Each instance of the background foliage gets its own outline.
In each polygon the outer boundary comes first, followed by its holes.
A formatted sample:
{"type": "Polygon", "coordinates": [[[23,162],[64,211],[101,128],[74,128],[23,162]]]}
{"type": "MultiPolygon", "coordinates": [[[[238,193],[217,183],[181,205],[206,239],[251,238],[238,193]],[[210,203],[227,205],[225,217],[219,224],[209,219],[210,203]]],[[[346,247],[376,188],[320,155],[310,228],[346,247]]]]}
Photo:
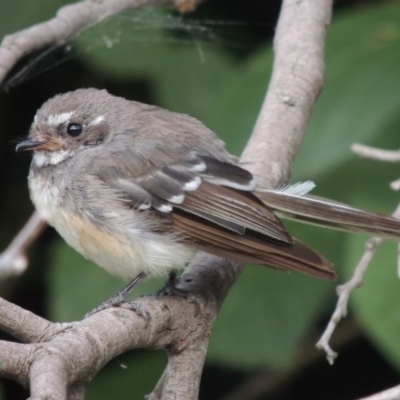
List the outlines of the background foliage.
{"type": "MultiPolygon", "coordinates": [[[[25,135],[35,111],[43,101],[56,93],[86,86],[104,87],[113,93],[195,116],[220,135],[233,153],[240,153],[251,131],[267,86],[272,60],[271,44],[264,39],[272,34],[279,2],[262,5],[255,1],[239,2],[235,8],[221,1],[211,1],[202,6],[196,14],[182,17],[168,10],[148,9],[125,13],[77,35],[70,43],[73,49],[70,60],[0,94],[0,183],[4,193],[0,198],[0,244],[3,249],[31,212],[25,181],[29,163],[29,157],[17,157],[12,151],[16,138],[25,135]]],[[[296,274],[284,274],[258,267],[248,267],[232,290],[218,318],[210,345],[201,398],[221,399],[241,382],[262,372],[267,380],[279,373],[283,383],[258,398],[273,399],[308,398],[341,399],[359,397],[396,383],[396,373],[400,368],[400,300],[399,282],[396,277],[395,244],[386,244],[375,259],[363,287],[353,295],[350,321],[342,333],[344,346],[340,347],[340,357],[334,367],[330,367],[309,349],[333,308],[336,285],[296,274]],[[298,372],[298,365],[308,365],[307,369],[298,372]]],[[[399,197],[389,189],[389,183],[397,177],[398,167],[356,158],[349,150],[351,143],[358,142],[391,149],[397,148],[400,119],[400,5],[395,2],[366,2],[339,2],[328,37],[326,53],[327,81],[314,113],[305,142],[295,164],[292,181],[311,179],[317,183],[316,193],[361,207],[391,213],[399,197]]],[[[24,306],[53,320],[66,321],[80,319],[86,312],[117,291],[122,284],[74,252],[49,229],[31,253],[31,267],[24,277],[0,286],[1,294],[24,306]]],[[[87,399],[139,399],[153,387],[165,365],[166,356],[161,352],[136,351],[114,360],[88,387],[87,399]]],[[[288,223],[295,236],[319,250],[334,262],[340,282],[349,277],[362,252],[365,238],[288,223]]],[[[31,2],[0,2],[0,35],[6,34],[51,17],[63,1],[42,0],[39,8],[31,2]]],[[[24,398],[25,394],[14,385],[4,381],[2,398],[24,398]]],[[[162,285],[161,281],[152,280],[141,286],[135,294],[151,293],[162,285]]],[[[58,58],[48,61],[50,66],[58,62],[58,58]]]]}

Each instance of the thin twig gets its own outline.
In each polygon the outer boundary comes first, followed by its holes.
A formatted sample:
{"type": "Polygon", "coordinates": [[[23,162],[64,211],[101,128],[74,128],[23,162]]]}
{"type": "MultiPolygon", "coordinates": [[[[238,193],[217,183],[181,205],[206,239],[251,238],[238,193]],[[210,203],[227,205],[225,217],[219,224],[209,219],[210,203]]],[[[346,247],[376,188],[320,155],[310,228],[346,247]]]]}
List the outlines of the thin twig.
{"type": "Polygon", "coordinates": [[[25,271],[28,265],[28,259],[26,255],[26,252],[45,228],[46,223],[40,216],[38,212],[34,212],[21,230],[15,237],[10,244],[0,255],[0,282],[5,280],[12,276],[20,275],[25,271]]]}
{"type": "MultiPolygon", "coordinates": [[[[335,309],[327,326],[319,341],[316,344],[317,348],[322,349],[326,352],[328,361],[331,365],[337,356],[336,352],[332,350],[329,343],[331,339],[332,335],[341,319],[346,317],[349,297],[353,290],[362,285],[364,275],[375,253],[384,240],[380,238],[374,237],[368,240],[365,245],[365,251],[355,269],[352,278],[344,284],[337,287],[337,293],[339,297],[335,309]]],[[[395,218],[400,218],[400,203],[392,215],[395,218]]]]}
{"type": "MultiPolygon", "coordinates": [[[[339,321],[347,315],[347,308],[349,296],[353,290],[361,285],[363,281],[363,277],[373,256],[383,240],[375,237],[370,239],[366,242],[364,254],[355,269],[352,277],[347,283],[338,287],[337,290],[339,297],[335,310],[330,320],[326,329],[317,344],[317,347],[324,350],[327,355],[328,362],[332,365],[337,355],[328,344],[339,321]]],[[[400,162],[400,151],[394,151],[384,150],[356,143],[351,146],[351,150],[360,156],[388,162],[400,162]]],[[[400,180],[396,180],[390,184],[393,190],[400,190],[400,180]]],[[[400,279],[400,245],[398,251],[397,273],[400,279]]],[[[400,218],[400,206],[399,204],[392,216],[396,218],[400,218]]]]}
{"type": "Polygon", "coordinates": [[[354,143],[351,147],[352,151],[362,157],[369,158],[381,161],[390,162],[400,162],[400,150],[385,150],[368,146],[362,144],[354,143]]]}

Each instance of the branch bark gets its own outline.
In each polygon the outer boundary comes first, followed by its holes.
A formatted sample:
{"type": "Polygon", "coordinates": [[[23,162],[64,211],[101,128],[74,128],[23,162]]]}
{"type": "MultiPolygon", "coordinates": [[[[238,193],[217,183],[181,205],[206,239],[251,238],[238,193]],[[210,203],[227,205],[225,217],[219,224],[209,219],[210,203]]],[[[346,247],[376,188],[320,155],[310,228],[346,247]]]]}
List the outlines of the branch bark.
{"type": "Polygon", "coordinates": [[[19,233],[15,237],[10,244],[0,255],[0,281],[1,283],[5,281],[10,277],[22,274],[26,269],[28,265],[28,259],[25,253],[40,235],[46,227],[46,223],[40,216],[38,212],[34,212],[19,233]]]}
{"type": "MultiPolygon", "coordinates": [[[[151,317],[148,323],[137,314],[121,308],[102,311],[80,322],[64,325],[50,323],[5,301],[0,301],[0,327],[28,344],[17,344],[0,341],[0,352],[7,355],[0,365],[0,376],[11,377],[31,389],[31,398],[82,398],[82,385],[90,380],[109,360],[130,349],[137,348],[166,348],[168,356],[168,366],[148,399],[197,399],[199,384],[208,342],[216,316],[229,290],[243,270],[241,265],[200,252],[182,275],[179,287],[196,295],[200,303],[202,313],[196,314],[194,305],[180,298],[148,296],[135,301],[136,307],[146,307],[151,317]]],[[[270,85],[252,136],[243,154],[242,161],[249,162],[249,169],[257,176],[263,177],[264,187],[273,187],[285,182],[290,174],[292,162],[304,136],[314,103],[322,87],[324,79],[323,53],[326,29],[330,20],[332,0],[284,0],[274,41],[275,61],[270,85]]],[[[153,4],[170,4],[170,1],[157,0],[128,1],[116,0],[86,1],[62,8],[54,19],[5,38],[0,48],[0,81],[21,56],[41,47],[65,39],[88,24],[98,21],[127,8],[153,4]]],[[[178,7],[182,9],[195,5],[198,1],[179,1],[178,7]]]]}
{"type": "Polygon", "coordinates": [[[399,400],[400,398],[400,385],[389,389],[364,398],[358,400],[399,400]]]}
{"type": "Polygon", "coordinates": [[[250,163],[252,172],[259,175],[266,187],[275,187],[287,181],[290,175],[293,161],[299,149],[305,134],[315,101],[322,89],[325,77],[324,54],[324,44],[326,31],[331,17],[331,8],[332,4],[331,0],[315,1],[292,1],[283,1],[274,41],[274,50],[275,54],[273,70],[268,90],[251,138],[243,153],[242,160],[250,163]]]}

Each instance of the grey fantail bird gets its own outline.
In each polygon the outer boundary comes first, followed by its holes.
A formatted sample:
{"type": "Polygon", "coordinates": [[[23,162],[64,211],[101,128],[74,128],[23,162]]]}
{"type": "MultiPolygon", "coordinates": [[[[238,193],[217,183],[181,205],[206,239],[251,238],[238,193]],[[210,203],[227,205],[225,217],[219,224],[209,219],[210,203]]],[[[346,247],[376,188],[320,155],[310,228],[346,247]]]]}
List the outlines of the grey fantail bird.
{"type": "Polygon", "coordinates": [[[34,150],[29,176],[29,185],[32,201],[42,215],[74,249],[111,273],[127,279],[165,274],[172,269],[183,267],[199,249],[215,255],[245,263],[260,264],[283,270],[295,270],[325,279],[335,278],[330,264],[325,258],[290,235],[276,215],[319,225],[350,231],[362,232],[398,240],[400,236],[400,221],[384,215],[360,210],[305,195],[314,185],[310,182],[275,190],[266,190],[258,186],[252,174],[242,167],[212,132],[194,118],[114,96],[104,90],[81,89],[50,98],[37,112],[28,137],[19,143],[16,150],[34,150]]]}

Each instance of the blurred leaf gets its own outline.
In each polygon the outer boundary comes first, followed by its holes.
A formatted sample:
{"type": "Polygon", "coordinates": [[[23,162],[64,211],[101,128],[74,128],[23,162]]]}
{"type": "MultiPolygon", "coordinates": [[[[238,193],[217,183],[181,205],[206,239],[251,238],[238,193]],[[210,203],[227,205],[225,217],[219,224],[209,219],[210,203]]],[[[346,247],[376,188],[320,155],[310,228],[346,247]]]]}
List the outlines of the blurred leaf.
{"type": "Polygon", "coordinates": [[[215,92],[213,101],[214,105],[210,107],[208,115],[205,118],[204,122],[222,138],[227,144],[227,149],[237,155],[240,155],[252,131],[268,86],[268,80],[272,70],[272,53],[269,47],[248,60],[243,64],[231,71],[227,70],[219,87],[215,92]]]}
{"type": "Polygon", "coordinates": [[[37,3],[24,0],[14,0],[12,1],[0,1],[0,38],[7,34],[11,34],[37,23],[42,22],[55,16],[56,12],[62,5],[70,3],[68,0],[40,0],[40,7],[38,7],[37,3]]]}
{"type": "Polygon", "coordinates": [[[296,161],[294,171],[302,179],[311,177],[316,179],[327,173],[338,165],[354,157],[350,151],[350,145],[354,142],[370,143],[386,133],[387,128],[393,120],[398,118],[400,107],[400,76],[397,69],[400,64],[400,4],[393,3],[356,13],[350,13],[335,20],[329,31],[326,48],[327,76],[327,83],[313,113],[308,133],[296,161]]]}
{"type": "Polygon", "coordinates": [[[315,317],[323,308],[329,294],[334,289],[332,284],[321,281],[295,273],[291,274],[280,273],[261,267],[247,267],[231,291],[218,317],[210,344],[208,355],[209,360],[220,363],[243,368],[266,364],[277,367],[287,366],[292,360],[293,354],[314,321],[315,317]]]}
{"type": "Polygon", "coordinates": [[[86,396],[86,400],[102,399],[125,400],[129,398],[131,400],[140,400],[144,399],[145,395],[150,393],[153,389],[161,375],[166,365],[166,357],[164,353],[160,351],[133,351],[122,355],[111,361],[96,377],[88,386],[86,396]]]}

